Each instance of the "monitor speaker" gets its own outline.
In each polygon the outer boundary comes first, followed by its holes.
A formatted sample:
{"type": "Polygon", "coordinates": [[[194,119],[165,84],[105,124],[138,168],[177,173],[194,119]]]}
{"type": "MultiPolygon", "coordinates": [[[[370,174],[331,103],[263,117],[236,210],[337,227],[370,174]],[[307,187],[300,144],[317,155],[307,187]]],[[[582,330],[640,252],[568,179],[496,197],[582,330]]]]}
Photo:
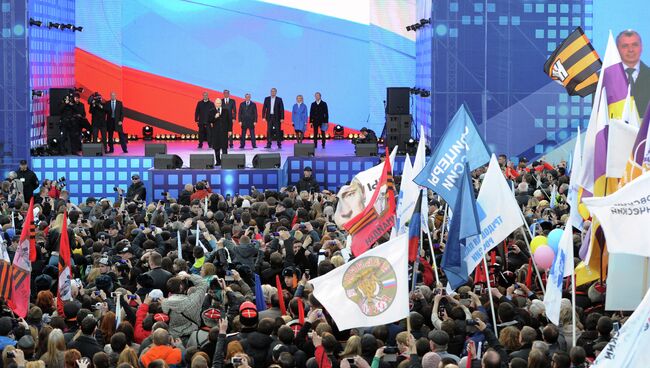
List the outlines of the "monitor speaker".
{"type": "Polygon", "coordinates": [[[281,161],[281,157],[279,153],[272,153],[268,154],[256,154],[253,159],[253,167],[260,169],[267,169],[280,168],[281,161]]]}
{"type": "Polygon", "coordinates": [[[303,143],[299,144],[297,143],[295,144],[294,145],[294,157],[311,157],[315,156],[315,148],[313,144],[309,143],[307,144],[303,143]]]}
{"type": "Polygon", "coordinates": [[[409,113],[410,88],[406,87],[387,87],[387,109],[386,114],[402,115],[408,115],[409,113]]]}
{"type": "Polygon", "coordinates": [[[50,116],[60,116],[63,105],[63,101],[66,95],[74,93],[74,89],[70,88],[50,88],[49,92],[49,96],[50,116]]]}
{"type": "Polygon", "coordinates": [[[87,143],[82,145],[82,153],[84,157],[101,156],[103,156],[103,149],[102,144],[91,143],[87,143]]]}
{"type": "Polygon", "coordinates": [[[246,154],[222,154],[221,157],[221,169],[244,169],[246,161],[246,154]]]}
{"type": "Polygon", "coordinates": [[[154,157],[159,154],[167,154],[167,145],[163,143],[145,143],[145,156],[150,157],[154,157]]]}
{"type": "Polygon", "coordinates": [[[210,154],[190,154],[190,169],[197,169],[201,170],[214,168],[215,159],[214,155],[210,154]]]}
{"type": "Polygon", "coordinates": [[[183,164],[183,160],[177,155],[159,154],[154,157],[154,169],[165,169],[169,170],[174,169],[178,169],[182,168],[183,164]]]}
{"type": "Polygon", "coordinates": [[[359,144],[355,144],[355,154],[357,157],[376,156],[378,155],[378,145],[375,143],[357,143],[359,144]]]}
{"type": "Polygon", "coordinates": [[[58,116],[48,116],[47,119],[47,127],[46,125],[47,133],[47,137],[50,138],[57,137],[57,139],[60,135],[60,117],[58,116]]]}

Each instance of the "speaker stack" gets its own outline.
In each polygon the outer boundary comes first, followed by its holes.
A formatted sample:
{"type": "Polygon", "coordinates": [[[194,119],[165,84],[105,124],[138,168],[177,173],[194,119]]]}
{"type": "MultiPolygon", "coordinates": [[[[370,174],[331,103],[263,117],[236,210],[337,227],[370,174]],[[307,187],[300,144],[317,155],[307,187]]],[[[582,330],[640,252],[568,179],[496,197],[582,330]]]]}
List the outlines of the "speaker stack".
{"type": "Polygon", "coordinates": [[[386,112],[385,133],[386,145],[390,151],[393,147],[398,146],[398,152],[406,152],[407,144],[411,137],[412,125],[412,117],[409,113],[410,88],[406,87],[389,87],[387,90],[387,101],[386,112]]]}

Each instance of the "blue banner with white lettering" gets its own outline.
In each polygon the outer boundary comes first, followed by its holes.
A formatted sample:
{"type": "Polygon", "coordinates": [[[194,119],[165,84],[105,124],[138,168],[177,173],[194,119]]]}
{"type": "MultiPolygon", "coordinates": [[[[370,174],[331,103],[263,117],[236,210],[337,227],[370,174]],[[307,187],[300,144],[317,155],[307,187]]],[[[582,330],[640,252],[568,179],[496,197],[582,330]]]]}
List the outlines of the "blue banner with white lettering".
{"type": "Polygon", "coordinates": [[[417,184],[427,187],[441,196],[453,209],[457,197],[462,175],[465,167],[464,162],[468,162],[470,170],[474,170],[486,164],[490,159],[490,152],[483,138],[479,133],[476,125],[466,106],[463,104],[452,119],[445,133],[425,167],[414,179],[417,184]]]}

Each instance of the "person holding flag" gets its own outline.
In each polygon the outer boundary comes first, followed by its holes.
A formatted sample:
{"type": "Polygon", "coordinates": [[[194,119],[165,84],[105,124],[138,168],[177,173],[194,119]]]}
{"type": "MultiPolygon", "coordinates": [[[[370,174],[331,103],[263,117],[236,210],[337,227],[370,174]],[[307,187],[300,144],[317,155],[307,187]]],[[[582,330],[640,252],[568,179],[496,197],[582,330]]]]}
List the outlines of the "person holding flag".
{"type": "Polygon", "coordinates": [[[34,230],[33,225],[33,217],[34,199],[32,198],[24,221],[19,243],[14,255],[12,267],[12,298],[8,300],[8,304],[15,314],[23,318],[26,316],[29,308],[31,288],[31,272],[30,253],[35,253],[35,237],[31,234],[34,230]]]}

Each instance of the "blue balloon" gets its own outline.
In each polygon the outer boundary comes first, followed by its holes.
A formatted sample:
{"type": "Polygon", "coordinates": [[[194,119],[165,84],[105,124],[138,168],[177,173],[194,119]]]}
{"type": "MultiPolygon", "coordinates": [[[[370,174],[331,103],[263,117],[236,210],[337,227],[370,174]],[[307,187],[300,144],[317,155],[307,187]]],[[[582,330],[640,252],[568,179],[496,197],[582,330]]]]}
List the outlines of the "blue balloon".
{"type": "Polygon", "coordinates": [[[6,232],[11,240],[12,239],[15,237],[15,228],[11,227],[13,228],[8,228],[6,231],[6,232]]]}
{"type": "Polygon", "coordinates": [[[549,234],[547,238],[548,240],[548,246],[552,248],[554,250],[555,254],[557,254],[560,241],[563,234],[564,230],[560,229],[553,229],[549,234]]]}

